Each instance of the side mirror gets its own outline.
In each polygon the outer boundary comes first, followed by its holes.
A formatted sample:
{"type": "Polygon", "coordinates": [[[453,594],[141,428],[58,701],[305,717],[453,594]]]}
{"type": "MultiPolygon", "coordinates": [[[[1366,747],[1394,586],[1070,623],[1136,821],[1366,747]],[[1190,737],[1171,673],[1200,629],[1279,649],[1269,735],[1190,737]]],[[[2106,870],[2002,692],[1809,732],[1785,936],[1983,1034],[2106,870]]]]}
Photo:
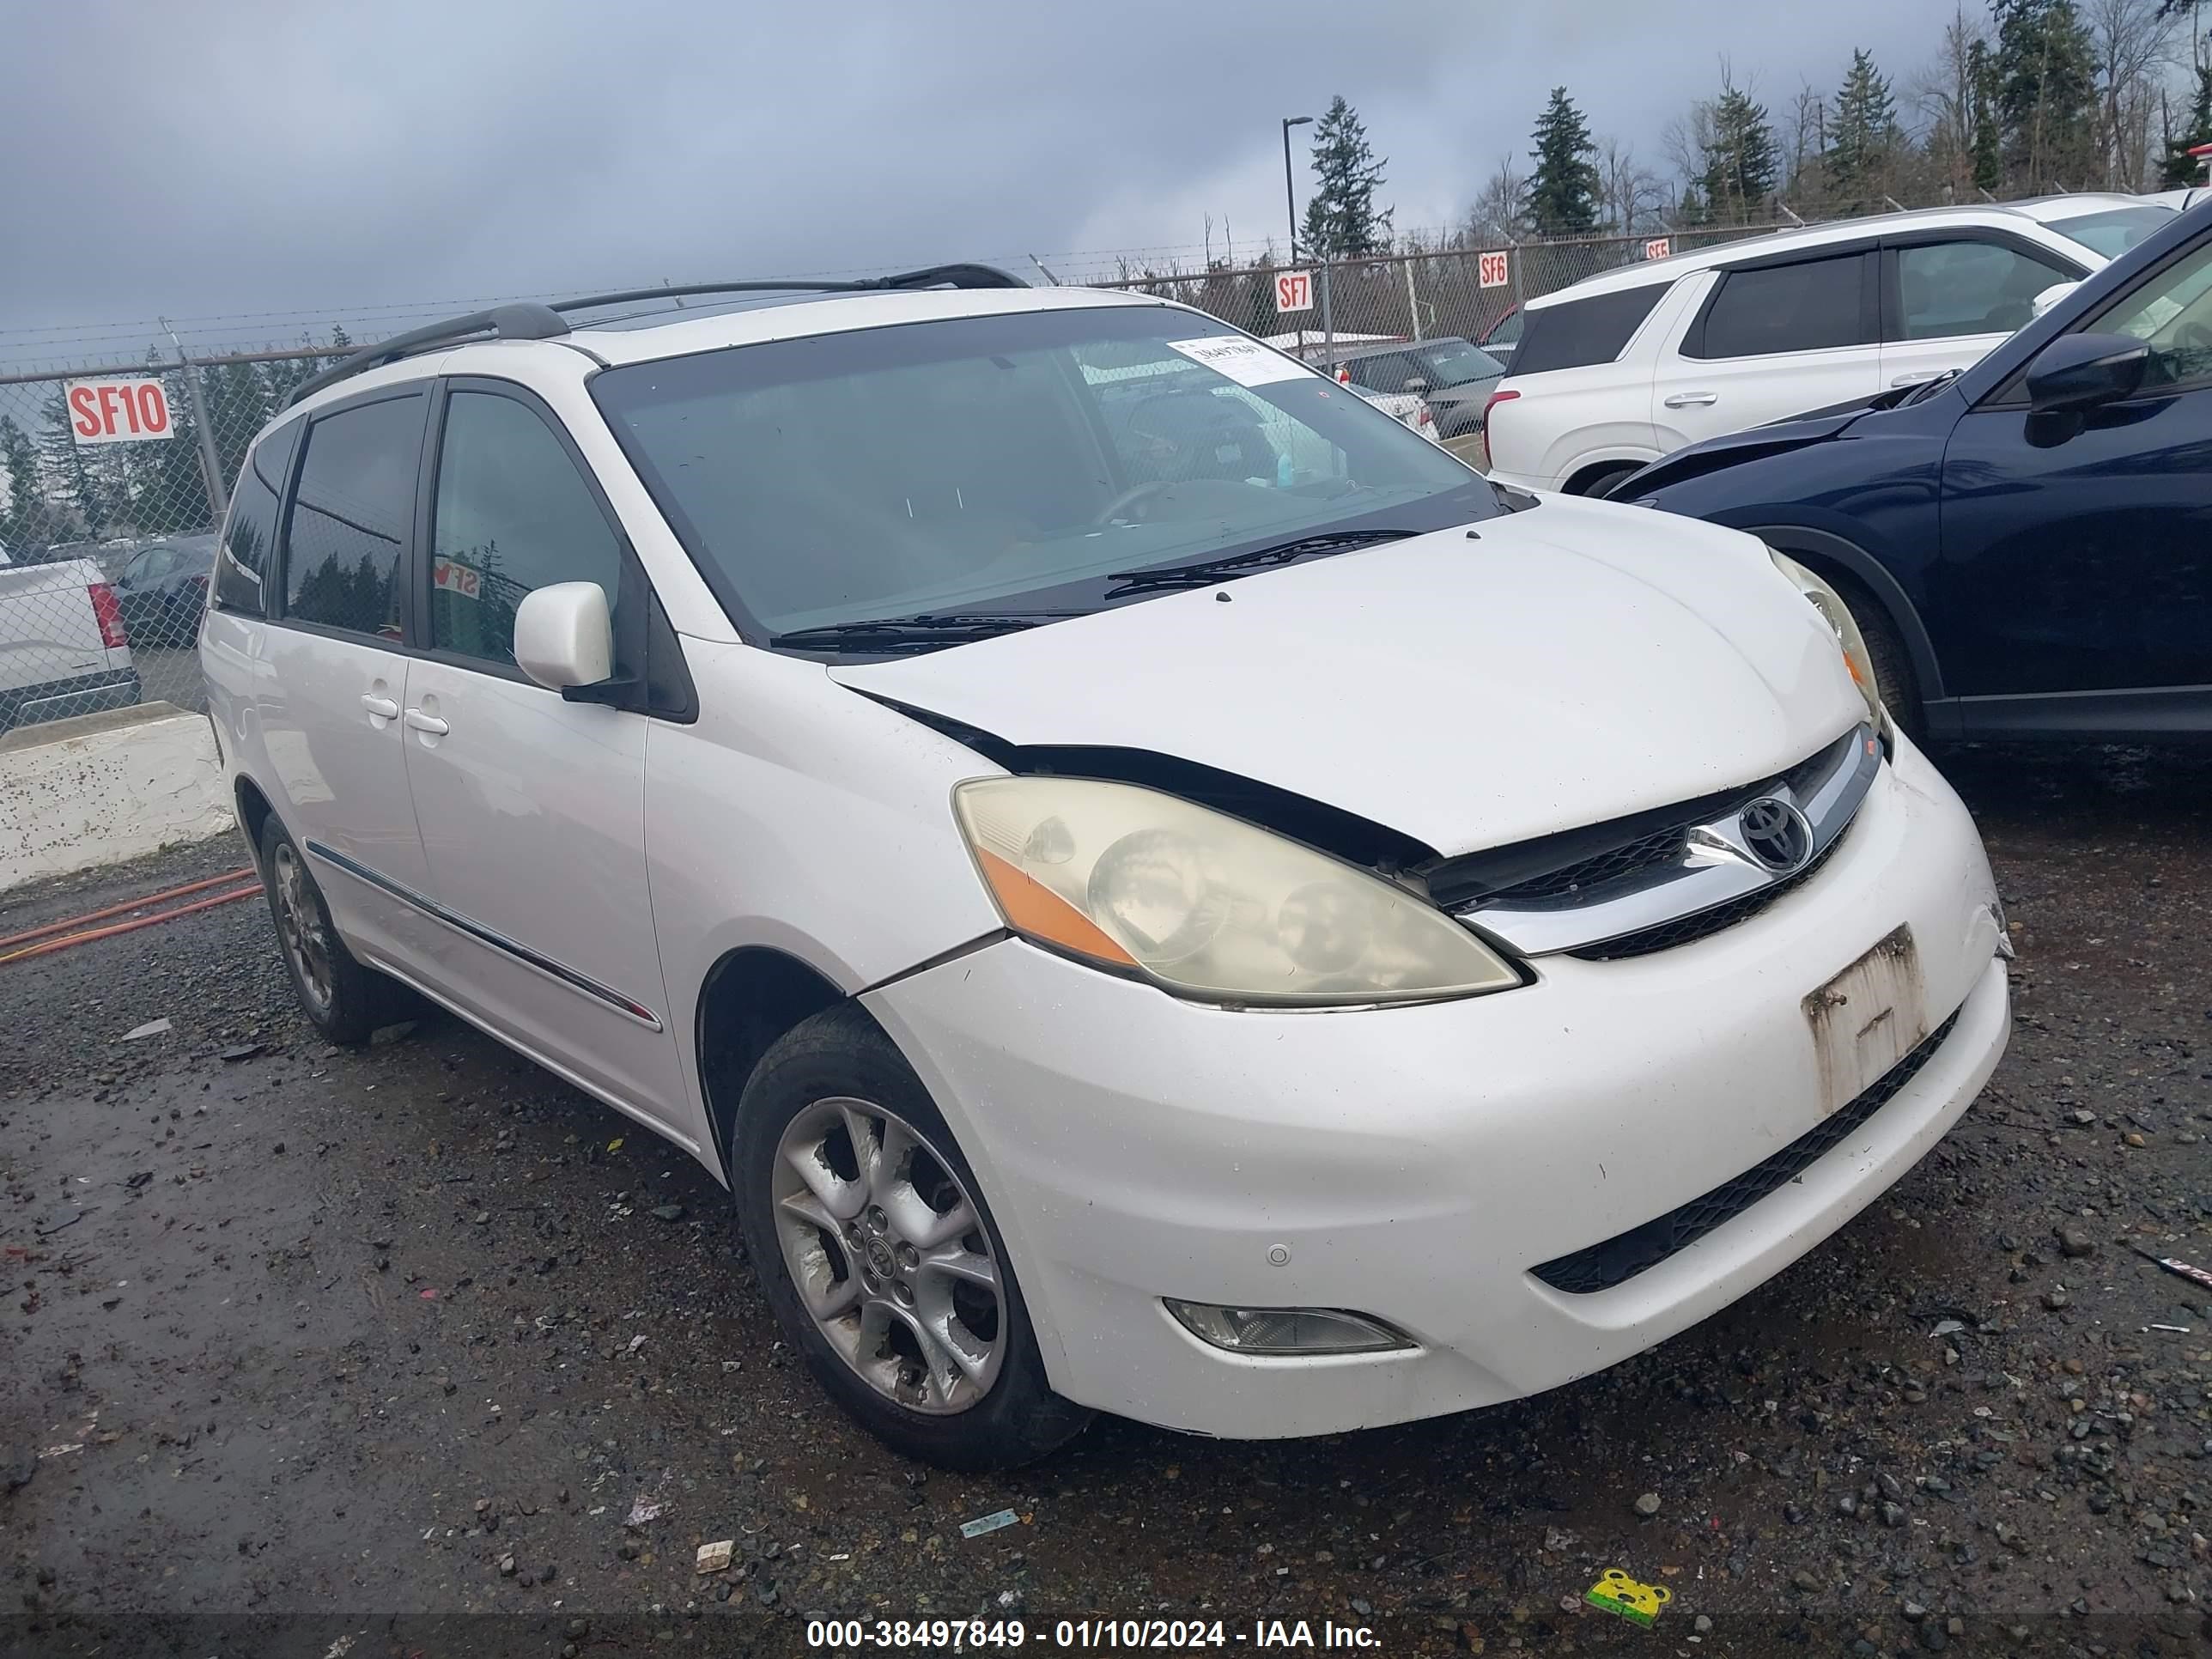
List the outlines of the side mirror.
{"type": "Polygon", "coordinates": [[[1430,383],[1426,379],[1417,375],[1407,379],[1403,383],[1403,388],[1406,392],[1418,395],[1425,393],[1429,387],[1430,383]]]}
{"type": "Polygon", "coordinates": [[[2067,281],[2051,285],[2035,295],[2031,303],[2031,318],[2039,318],[2079,286],[2079,282],[2067,281]]]}
{"type": "Polygon", "coordinates": [[[2141,386],[2149,362],[2148,343],[2125,335],[2082,333],[2063,336],[2048,344],[2031,363],[2026,382],[2032,410],[2039,412],[2083,410],[2129,397],[2141,386]]]}
{"type": "Polygon", "coordinates": [[[592,581],[556,583],[532,591],[523,599],[515,612],[514,649],[515,662],[533,682],[559,692],[608,680],[612,672],[612,640],[610,609],[604,588],[592,581]]]}

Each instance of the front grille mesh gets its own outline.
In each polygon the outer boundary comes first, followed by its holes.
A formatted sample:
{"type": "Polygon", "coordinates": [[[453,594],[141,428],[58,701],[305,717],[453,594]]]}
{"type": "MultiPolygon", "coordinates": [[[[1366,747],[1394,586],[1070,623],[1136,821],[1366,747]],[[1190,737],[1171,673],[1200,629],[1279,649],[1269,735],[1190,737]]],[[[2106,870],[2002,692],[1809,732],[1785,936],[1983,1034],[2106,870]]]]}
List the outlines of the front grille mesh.
{"type": "Polygon", "coordinates": [[[1742,1174],[1666,1214],[1607,1240],[1538,1266],[1530,1271],[1545,1283],[1570,1294],[1590,1294],[1614,1288],[1671,1257],[1793,1180],[1864,1124],[1907,1086],[1948,1037],[1960,1016],[1955,1012],[1871,1086],[1814,1128],[1742,1174]]]}
{"type": "Polygon", "coordinates": [[[1679,825],[1671,825],[1583,860],[1558,868],[1487,896],[1485,902],[1514,905],[1563,897],[1606,881],[1637,874],[1671,863],[1680,854],[1688,829],[1701,820],[1693,817],[1679,825]]]}

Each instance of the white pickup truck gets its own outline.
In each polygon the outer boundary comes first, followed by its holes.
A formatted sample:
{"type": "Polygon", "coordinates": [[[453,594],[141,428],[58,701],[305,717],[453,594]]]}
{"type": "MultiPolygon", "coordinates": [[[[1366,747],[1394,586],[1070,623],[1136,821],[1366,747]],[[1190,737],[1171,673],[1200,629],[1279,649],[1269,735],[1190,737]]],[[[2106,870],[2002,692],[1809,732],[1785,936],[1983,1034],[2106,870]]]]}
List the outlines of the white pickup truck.
{"type": "Polygon", "coordinates": [[[0,545],[0,730],[138,702],[141,691],[118,601],[97,565],[82,559],[42,563],[14,563],[0,545]]]}

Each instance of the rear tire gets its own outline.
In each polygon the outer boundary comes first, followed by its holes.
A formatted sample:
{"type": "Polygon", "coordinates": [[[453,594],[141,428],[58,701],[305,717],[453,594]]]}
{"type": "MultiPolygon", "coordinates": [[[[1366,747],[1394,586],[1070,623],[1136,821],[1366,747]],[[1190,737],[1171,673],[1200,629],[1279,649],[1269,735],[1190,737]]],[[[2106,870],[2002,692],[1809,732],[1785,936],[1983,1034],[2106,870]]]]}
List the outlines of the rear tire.
{"type": "Polygon", "coordinates": [[[1642,468],[1636,465],[1624,465],[1596,472],[1589,477],[1577,493],[1591,499],[1607,499],[1620,485],[1642,468]]]}
{"type": "Polygon", "coordinates": [[[362,964],[350,954],[331,922],[327,905],[300,851],[272,811],[264,823],[259,848],[261,872],[283,962],[306,1016],[328,1042],[353,1048],[367,1043],[376,1030],[415,1017],[416,1005],[410,991],[362,964]]]}
{"type": "Polygon", "coordinates": [[[843,1003],[806,1018],[771,1046],[744,1088],[731,1138],[731,1182],[748,1251],[780,1328],[833,1401],[894,1450],[933,1464],[970,1473],[1018,1466],[1046,1455],[1082,1430],[1092,1413],[1052,1393],[1009,1257],[974,1174],[921,1080],[876,1024],[859,1007],[843,1003]]]}

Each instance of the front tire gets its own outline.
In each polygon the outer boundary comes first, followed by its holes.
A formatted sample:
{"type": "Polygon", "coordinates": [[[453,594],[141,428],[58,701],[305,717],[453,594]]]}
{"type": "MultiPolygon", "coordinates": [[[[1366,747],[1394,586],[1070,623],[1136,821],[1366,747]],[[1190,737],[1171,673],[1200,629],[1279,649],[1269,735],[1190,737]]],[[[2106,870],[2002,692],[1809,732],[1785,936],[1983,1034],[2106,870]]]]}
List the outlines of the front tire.
{"type": "Polygon", "coordinates": [[[843,1004],[809,1018],[771,1046],[744,1089],[732,1137],[732,1184],[748,1250],[780,1327],[825,1390],[852,1417],[896,1451],[963,1472],[1016,1467],[1045,1455],[1082,1430],[1091,1413],[1052,1394],[1010,1260],[975,1176],[927,1091],[890,1041],[860,1008],[843,1004]]]}
{"type": "Polygon", "coordinates": [[[261,871],[282,956],[304,1013],[329,1042],[354,1048],[366,1043],[378,1029],[410,1018],[410,995],[401,986],[360,963],[349,951],[332,924],[325,902],[302,856],[272,811],[264,823],[259,849],[261,871]]]}
{"type": "Polygon", "coordinates": [[[1844,601],[1864,640],[1885,705],[1893,720],[1917,745],[1925,741],[1925,715],[1911,659],[1901,634],[1888,611],[1863,584],[1839,573],[1831,581],[1844,601]]]}

